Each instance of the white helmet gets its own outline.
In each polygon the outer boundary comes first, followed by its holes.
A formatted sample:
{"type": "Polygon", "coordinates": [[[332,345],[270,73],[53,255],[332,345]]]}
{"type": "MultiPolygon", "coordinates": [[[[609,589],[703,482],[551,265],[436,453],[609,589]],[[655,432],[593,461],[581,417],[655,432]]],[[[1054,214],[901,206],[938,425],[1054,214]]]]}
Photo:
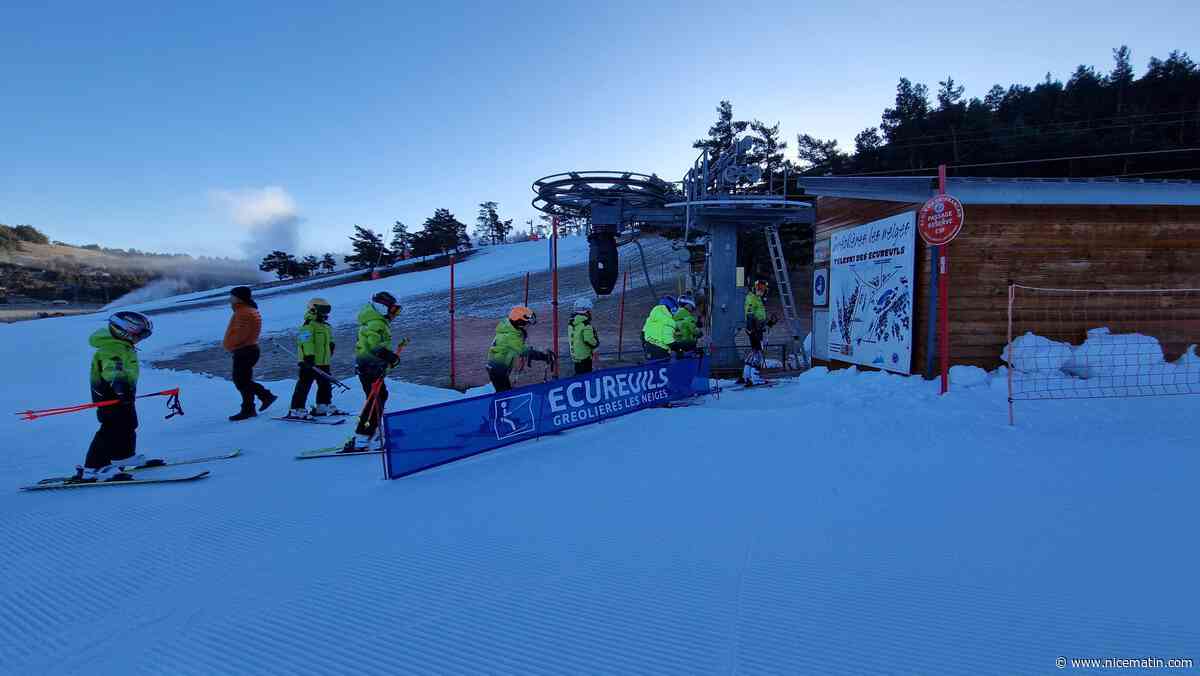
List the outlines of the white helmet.
{"type": "Polygon", "coordinates": [[[574,313],[588,313],[592,311],[593,307],[593,302],[590,298],[584,297],[576,300],[574,304],[574,313]]]}

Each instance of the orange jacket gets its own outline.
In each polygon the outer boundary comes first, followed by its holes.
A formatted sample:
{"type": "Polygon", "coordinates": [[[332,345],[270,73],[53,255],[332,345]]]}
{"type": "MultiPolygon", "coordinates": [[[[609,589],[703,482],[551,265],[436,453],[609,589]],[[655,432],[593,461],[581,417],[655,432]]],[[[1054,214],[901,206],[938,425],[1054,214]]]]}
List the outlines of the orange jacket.
{"type": "Polygon", "coordinates": [[[248,305],[239,304],[235,309],[228,325],[223,341],[223,346],[228,352],[232,352],[240,348],[257,345],[261,329],[261,316],[258,310],[248,305]]]}

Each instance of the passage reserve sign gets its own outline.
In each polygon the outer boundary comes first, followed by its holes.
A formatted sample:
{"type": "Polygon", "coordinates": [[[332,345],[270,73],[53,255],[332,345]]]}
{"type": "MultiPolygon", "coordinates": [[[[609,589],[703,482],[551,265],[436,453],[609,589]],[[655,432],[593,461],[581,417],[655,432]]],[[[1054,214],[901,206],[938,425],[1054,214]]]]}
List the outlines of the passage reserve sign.
{"type": "Polygon", "coordinates": [[[913,312],[913,285],[916,211],[883,219],[832,234],[829,294],[829,354],[831,359],[908,374],[911,366],[913,312]]]}

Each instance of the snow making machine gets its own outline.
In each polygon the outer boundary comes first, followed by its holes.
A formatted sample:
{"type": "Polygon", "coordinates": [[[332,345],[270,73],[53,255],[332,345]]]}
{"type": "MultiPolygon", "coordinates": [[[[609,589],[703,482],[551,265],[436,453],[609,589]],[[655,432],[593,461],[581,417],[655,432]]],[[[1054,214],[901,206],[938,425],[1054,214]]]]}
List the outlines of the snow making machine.
{"type": "MultiPolygon", "coordinates": [[[[779,233],[780,225],[798,223],[811,227],[814,217],[812,205],[802,194],[788,196],[786,173],[777,194],[772,176],[764,186],[761,167],[746,161],[754,140],[746,136],[713,157],[707,149],[695,161],[681,181],[672,183],[655,176],[631,172],[577,171],[546,176],[533,183],[533,206],[546,214],[586,218],[588,223],[589,277],[598,296],[612,293],[619,278],[618,246],[638,245],[637,236],[643,227],[681,229],[681,259],[690,263],[692,291],[700,296],[714,368],[740,370],[742,357],[736,346],[737,332],[744,327],[743,304],[745,290],[740,289],[737,271],[739,230],[759,230],[764,234],[783,311],[788,339],[788,355],[794,355],[802,369],[810,364],[804,347],[802,330],[779,233]]],[[[647,286],[655,290],[643,262],[642,270],[647,286]]]]}

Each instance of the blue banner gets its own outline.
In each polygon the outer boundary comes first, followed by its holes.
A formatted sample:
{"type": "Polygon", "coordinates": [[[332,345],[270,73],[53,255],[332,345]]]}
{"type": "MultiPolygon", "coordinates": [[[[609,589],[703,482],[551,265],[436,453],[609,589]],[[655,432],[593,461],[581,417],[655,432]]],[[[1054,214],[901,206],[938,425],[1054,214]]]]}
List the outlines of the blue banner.
{"type": "Polygon", "coordinates": [[[677,360],[662,360],[631,367],[615,368],[492,394],[384,414],[386,450],[383,454],[387,478],[395,479],[433,467],[508,445],[710,392],[709,365],[706,356],[677,360]]]}

